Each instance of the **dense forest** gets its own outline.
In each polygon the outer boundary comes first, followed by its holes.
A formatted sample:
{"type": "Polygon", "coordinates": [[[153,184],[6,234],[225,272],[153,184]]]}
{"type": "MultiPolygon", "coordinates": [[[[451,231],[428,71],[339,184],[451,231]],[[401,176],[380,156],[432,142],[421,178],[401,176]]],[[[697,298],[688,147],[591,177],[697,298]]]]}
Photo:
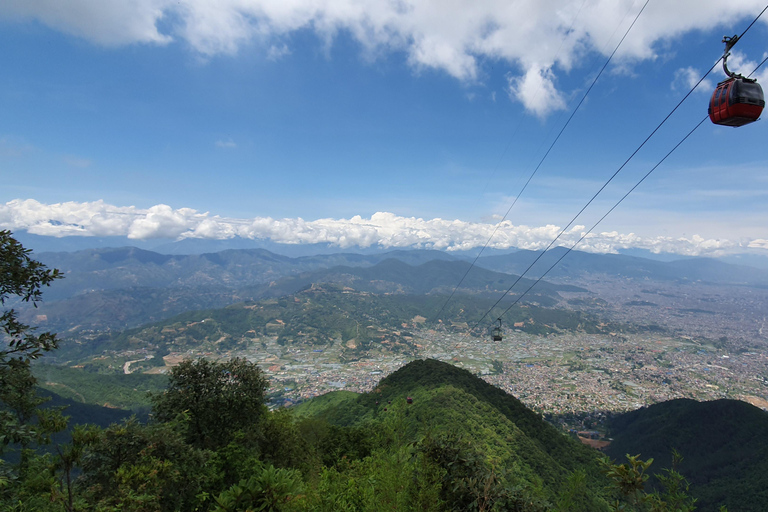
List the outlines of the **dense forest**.
{"type": "Polygon", "coordinates": [[[658,467],[676,467],[690,482],[692,494],[697,497],[697,509],[716,511],[721,504],[732,510],[747,512],[759,512],[764,510],[768,501],[768,446],[765,441],[768,437],[768,413],[740,400],[719,400],[703,402],[687,399],[678,399],[652,405],[646,408],[629,412],[613,418],[610,427],[613,432],[613,441],[606,449],[607,455],[618,458],[627,453],[641,453],[646,457],[653,457],[658,467]],[[675,460],[674,452],[685,455],[681,460],[675,460]]]}
{"type": "Polygon", "coordinates": [[[73,426],[68,440],[45,445],[46,437],[66,427],[65,417],[53,409],[37,409],[30,432],[36,439],[23,445],[17,463],[4,465],[2,502],[6,510],[97,510],[101,511],[188,510],[238,511],[255,510],[610,510],[627,505],[629,510],[680,510],[669,504],[693,502],[685,493],[662,491],[652,495],[643,491],[644,467],[631,464],[611,465],[597,453],[556,430],[513,398],[463,370],[435,361],[415,361],[383,380],[371,394],[342,393],[323,397],[318,405],[311,401],[296,410],[267,411],[263,403],[267,383],[258,367],[240,359],[219,363],[202,360],[184,362],[173,370],[166,390],[152,397],[153,418],[148,424],[133,418],[102,428],[91,425],[73,426]]]}

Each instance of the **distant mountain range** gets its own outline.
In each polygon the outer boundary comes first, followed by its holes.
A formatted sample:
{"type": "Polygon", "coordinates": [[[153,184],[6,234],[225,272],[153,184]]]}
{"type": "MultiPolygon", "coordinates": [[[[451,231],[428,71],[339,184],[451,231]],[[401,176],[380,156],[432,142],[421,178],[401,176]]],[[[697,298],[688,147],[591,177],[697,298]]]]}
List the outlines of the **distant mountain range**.
{"type": "MultiPolygon", "coordinates": [[[[396,251],[374,254],[336,253],[293,258],[261,249],[244,249],[192,255],[169,255],[132,247],[90,249],[74,252],[42,253],[37,256],[40,261],[63,272],[66,277],[45,290],[45,301],[39,308],[26,312],[25,320],[46,319],[45,327],[62,332],[72,329],[122,329],[164,319],[189,310],[219,308],[238,302],[292,294],[314,283],[333,283],[373,293],[449,295],[461,281],[458,293],[498,298],[518,280],[517,276],[531,265],[540,253],[529,251],[480,258],[475,266],[444,252],[427,250],[396,251]]],[[[545,281],[539,282],[526,300],[550,307],[559,303],[559,292],[586,292],[584,288],[569,286],[599,276],[613,279],[689,283],[695,282],[749,286],[768,286],[768,271],[701,258],[664,262],[623,255],[603,255],[572,251],[546,277],[562,284],[545,281]]],[[[513,287],[512,296],[527,290],[541,273],[564,254],[564,249],[556,248],[543,255],[527,275],[513,287]]]]}
{"type": "MultiPolygon", "coordinates": [[[[576,277],[592,274],[601,274],[629,279],[712,283],[768,287],[768,271],[742,265],[731,264],[709,258],[689,258],[666,262],[619,254],[596,254],[577,251],[571,251],[546,276],[550,279],[576,277]]],[[[523,250],[507,255],[481,257],[477,264],[483,267],[501,272],[520,274],[533,265],[527,276],[533,278],[539,277],[567,252],[565,248],[559,247],[548,251],[537,261],[540,252],[523,250]]]]}
{"type": "MultiPolygon", "coordinates": [[[[74,252],[88,249],[109,248],[131,246],[163,254],[176,255],[187,255],[219,252],[227,250],[262,249],[292,257],[297,257],[344,252],[360,254],[377,254],[391,251],[393,249],[376,246],[362,248],[356,246],[342,249],[338,246],[326,243],[304,244],[282,244],[260,239],[248,239],[236,237],[223,240],[190,238],[180,240],[162,239],[139,240],[122,236],[102,237],[75,236],[57,237],[36,235],[20,230],[14,232],[14,237],[26,247],[33,249],[36,253],[47,252],[74,252]]],[[[492,253],[497,251],[489,249],[492,253]]],[[[510,252],[508,250],[498,252],[510,252]]]]}
{"type": "MultiPolygon", "coordinates": [[[[189,255],[221,252],[227,250],[264,249],[274,253],[294,258],[322,254],[335,254],[340,252],[369,255],[387,253],[393,249],[376,246],[362,248],[356,246],[342,249],[330,244],[280,244],[267,240],[236,238],[216,240],[188,238],[181,240],[162,239],[144,240],[130,239],[126,237],[83,237],[77,236],[57,237],[34,235],[22,230],[14,231],[14,236],[26,247],[34,250],[36,254],[44,252],[74,252],[87,249],[108,248],[131,246],[163,254],[176,255],[189,255]]],[[[768,255],[761,251],[748,249],[746,252],[718,257],[716,261],[743,265],[768,270],[768,255]]],[[[691,257],[668,253],[656,253],[643,249],[621,249],[618,254],[665,262],[692,259],[691,257]]],[[[476,248],[469,250],[460,250],[443,253],[457,259],[474,260],[480,249],[476,248]]],[[[501,249],[486,248],[482,253],[486,256],[498,256],[518,252],[517,248],[501,249]]],[[[403,252],[418,250],[405,248],[403,252]]]]}
{"type": "Polygon", "coordinates": [[[55,283],[46,293],[46,300],[58,300],[86,292],[137,287],[168,288],[210,286],[219,286],[229,288],[241,288],[274,281],[280,278],[301,273],[340,266],[357,267],[369,267],[388,259],[394,259],[409,265],[419,265],[433,261],[454,261],[462,265],[467,265],[440,251],[394,251],[373,255],[342,253],[291,258],[262,249],[233,250],[197,255],[167,255],[132,247],[90,249],[76,252],[42,253],[35,257],[50,267],[61,269],[66,278],[55,283]]]}
{"type": "MultiPolygon", "coordinates": [[[[449,295],[466,274],[458,293],[496,298],[513,285],[518,277],[477,267],[467,274],[470,264],[438,251],[397,251],[376,255],[340,254],[290,258],[259,249],[221,252],[201,255],[173,256],[128,247],[113,249],[94,249],[72,253],[43,253],[38,257],[41,261],[64,272],[66,276],[45,291],[46,301],[25,313],[30,321],[32,316],[46,319],[45,327],[61,332],[77,329],[122,329],[164,319],[189,310],[219,308],[238,302],[291,295],[315,283],[331,283],[351,287],[358,291],[387,294],[449,295]]],[[[525,301],[551,306],[559,301],[558,291],[586,291],[579,287],[541,282],[525,301]]],[[[512,291],[511,297],[529,287],[534,282],[523,278],[512,291]]]]}
{"type": "MultiPolygon", "coordinates": [[[[340,270],[335,272],[350,272],[362,279],[380,279],[376,273],[390,274],[385,280],[396,282],[392,277],[406,268],[394,269],[395,263],[377,266],[386,260],[395,260],[410,266],[432,264],[408,275],[409,282],[419,281],[411,293],[427,293],[434,288],[456,286],[468,267],[467,263],[444,252],[431,250],[397,251],[375,254],[339,253],[292,258],[261,249],[230,250],[198,255],[168,255],[131,247],[92,249],[70,253],[42,253],[36,256],[41,261],[64,272],[67,276],[46,292],[46,300],[56,300],[91,291],[139,287],[163,288],[170,287],[219,286],[236,289],[275,281],[283,277],[336,267],[364,268],[378,266],[376,271],[368,272],[340,270]],[[431,288],[417,291],[425,279],[433,283],[431,288]],[[430,277],[424,278],[421,274],[430,269],[430,277]]],[[[663,262],[623,255],[604,255],[572,251],[547,275],[551,280],[597,274],[633,279],[730,284],[753,286],[768,286],[768,271],[740,265],[734,265],[707,258],[694,258],[669,262],[663,262]]],[[[533,265],[526,277],[537,278],[564,254],[565,248],[556,248],[549,251],[533,264],[540,253],[532,251],[520,251],[506,255],[482,257],[467,275],[467,288],[477,288],[481,284],[505,278],[488,275],[486,270],[519,275],[533,265]]]]}

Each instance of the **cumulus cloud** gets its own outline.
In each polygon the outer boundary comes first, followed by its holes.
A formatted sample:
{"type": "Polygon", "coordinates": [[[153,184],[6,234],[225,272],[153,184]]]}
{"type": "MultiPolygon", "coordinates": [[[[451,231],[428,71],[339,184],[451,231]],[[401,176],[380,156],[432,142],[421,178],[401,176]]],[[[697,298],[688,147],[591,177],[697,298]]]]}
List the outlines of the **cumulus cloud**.
{"type": "Polygon", "coordinates": [[[510,96],[520,101],[530,111],[540,117],[544,117],[552,111],[565,109],[566,103],[562,96],[557,90],[554,83],[554,75],[550,69],[540,69],[532,68],[527,71],[523,77],[508,77],[510,96]]]}
{"type": "MultiPolygon", "coordinates": [[[[348,219],[320,219],[308,221],[301,218],[274,219],[270,217],[259,217],[248,219],[226,218],[188,208],[175,209],[162,204],[146,209],[110,205],[101,201],[46,204],[31,200],[12,200],[0,207],[0,228],[26,231],[43,236],[126,236],[133,239],[168,238],[228,239],[238,237],[249,239],[265,239],[284,244],[302,244],[325,243],[344,249],[352,247],[411,248],[427,248],[451,251],[476,249],[483,246],[493,233],[489,247],[497,249],[521,248],[533,250],[544,249],[562,228],[555,225],[536,226],[516,225],[507,220],[498,225],[458,220],[404,217],[388,212],[377,212],[369,218],[354,216],[348,219]]],[[[612,232],[589,233],[577,248],[581,250],[602,253],[614,253],[621,249],[639,248],[658,253],[674,253],[684,255],[717,255],[742,247],[768,249],[768,241],[759,239],[741,243],[736,241],[707,239],[697,235],[689,237],[642,237],[635,234],[612,232]]],[[[585,227],[577,224],[559,239],[558,244],[569,247],[584,235],[585,227]]]]}
{"type": "Polygon", "coordinates": [[[750,241],[748,245],[749,248],[765,249],[768,250],[768,240],[764,239],[755,239],[751,241],[750,241]]]}
{"type": "Polygon", "coordinates": [[[0,6],[0,17],[19,20],[34,19],[63,32],[89,40],[95,43],[110,46],[137,43],[165,44],[173,40],[170,35],[160,33],[157,27],[158,22],[164,18],[172,2],[168,0],[135,0],[128,2],[117,0],[76,0],[65,2],[58,0],[5,0],[0,6]]]}
{"type": "Polygon", "coordinates": [[[132,221],[127,234],[128,238],[137,239],[162,238],[176,238],[181,236],[206,218],[208,213],[200,214],[193,209],[185,208],[174,210],[170,206],[161,204],[142,211],[132,221]]]}
{"type": "Polygon", "coordinates": [[[284,44],[279,45],[272,45],[267,52],[267,57],[269,60],[276,61],[286,56],[291,54],[290,48],[284,44]]]}
{"type": "Polygon", "coordinates": [[[102,236],[127,235],[132,221],[136,216],[136,209],[132,207],[116,207],[100,201],[83,203],[75,202],[58,203],[49,205],[33,200],[13,200],[0,207],[0,225],[7,229],[25,229],[32,233],[47,236],[102,236]]]}
{"type": "MultiPolygon", "coordinates": [[[[686,67],[678,70],[675,74],[673,81],[671,85],[671,89],[676,91],[678,90],[686,92],[695,86],[700,80],[703,73],[692,67],[686,67]]],[[[699,93],[711,94],[714,89],[714,85],[712,81],[708,79],[704,79],[696,90],[699,93]]]]}
{"type": "MultiPolygon", "coordinates": [[[[481,80],[484,61],[503,61],[516,71],[510,82],[510,93],[530,111],[540,116],[565,106],[556,85],[556,74],[572,69],[589,52],[608,54],[641,5],[633,0],[588,0],[584,3],[567,0],[358,0],[134,0],[128,3],[123,0],[6,0],[0,4],[0,19],[35,19],[55,29],[104,45],[139,43],[164,45],[173,40],[185,41],[199,55],[235,54],[242,45],[257,42],[271,59],[291,51],[283,41],[294,32],[312,30],[328,45],[341,30],[356,39],[368,57],[391,51],[403,52],[413,68],[439,69],[462,81],[481,80]]],[[[731,25],[762,10],[764,0],[677,0],[673,2],[651,2],[617,55],[617,65],[656,57],[656,45],[691,30],[707,30],[719,25],[731,25]]]]}

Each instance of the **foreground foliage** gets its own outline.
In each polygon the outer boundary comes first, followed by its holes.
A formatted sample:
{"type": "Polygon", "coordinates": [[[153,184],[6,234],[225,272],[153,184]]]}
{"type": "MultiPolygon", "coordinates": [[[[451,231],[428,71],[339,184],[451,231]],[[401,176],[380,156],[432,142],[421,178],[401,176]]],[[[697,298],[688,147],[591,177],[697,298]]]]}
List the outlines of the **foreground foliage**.
{"type": "Polygon", "coordinates": [[[0,455],[12,444],[19,447],[19,462],[15,472],[0,463],[0,494],[17,479],[24,477],[29,468],[30,446],[47,440],[51,431],[44,428],[45,421],[39,407],[45,400],[36,394],[36,381],[30,370],[30,361],[39,357],[45,352],[56,348],[58,341],[55,335],[48,332],[36,333],[34,328],[19,321],[16,308],[5,309],[7,304],[18,306],[28,304],[35,306],[42,298],[42,289],[61,277],[58,270],[52,270],[30,257],[30,250],[26,249],[6,230],[0,230],[0,304],[3,310],[0,320],[0,455]]]}
{"type": "Polygon", "coordinates": [[[268,383],[258,366],[243,359],[236,359],[222,363],[201,359],[184,361],[170,372],[167,390],[153,397],[153,408],[157,421],[168,422],[180,415],[186,415],[185,436],[188,443],[199,448],[218,448],[226,444],[234,433],[255,423],[264,412],[264,398],[268,383]]]}
{"type": "Polygon", "coordinates": [[[182,363],[169,378],[169,390],[153,399],[158,409],[153,422],[144,425],[133,419],[104,428],[77,427],[69,443],[58,443],[49,454],[30,456],[30,471],[5,485],[0,506],[17,511],[209,511],[222,512],[315,510],[320,511],[466,511],[590,511],[629,510],[654,512],[694,510],[685,482],[674,470],[669,471],[664,493],[645,493],[648,462],[631,457],[628,464],[618,465],[602,462],[598,454],[565,437],[508,396],[464,371],[436,361],[416,361],[390,376],[371,394],[326,401],[326,408],[316,408],[313,415],[297,415],[288,410],[266,411],[259,399],[263,377],[256,365],[241,360],[221,363],[199,360],[182,363]],[[253,405],[248,422],[216,429],[211,414],[191,407],[198,398],[225,418],[242,406],[241,399],[253,405]],[[414,396],[414,405],[395,397],[408,388],[414,396]],[[204,376],[194,392],[189,379],[204,376]],[[257,391],[252,395],[242,392],[253,384],[257,391]]]}
{"type": "MultiPolygon", "coordinates": [[[[639,453],[656,461],[650,472],[663,478],[666,474],[660,469],[673,467],[691,483],[691,495],[697,498],[697,510],[717,512],[722,504],[733,510],[752,512],[764,511],[768,502],[768,437],[768,417],[765,412],[745,402],[734,400],[720,400],[701,402],[688,399],[678,399],[657,404],[619,416],[611,422],[613,442],[607,449],[608,455],[621,461],[626,453],[634,454],[639,453]],[[682,460],[675,460],[671,447],[685,456],[682,460]]],[[[651,486],[658,487],[659,478],[650,478],[651,486]]]]}

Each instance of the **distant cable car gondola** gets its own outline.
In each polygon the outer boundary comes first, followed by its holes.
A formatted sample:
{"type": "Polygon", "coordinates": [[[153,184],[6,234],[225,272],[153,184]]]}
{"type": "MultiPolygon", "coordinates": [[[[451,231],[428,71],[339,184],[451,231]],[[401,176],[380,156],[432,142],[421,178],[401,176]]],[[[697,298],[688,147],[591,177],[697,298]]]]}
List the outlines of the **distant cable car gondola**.
{"type": "Polygon", "coordinates": [[[413,399],[409,396],[410,397],[406,397],[406,400],[407,404],[411,404],[413,403],[413,399]]]}
{"type": "Polygon", "coordinates": [[[496,342],[497,341],[502,341],[502,337],[501,318],[496,319],[498,320],[499,325],[492,330],[492,340],[496,342]]]}
{"type": "Polygon", "coordinates": [[[762,89],[755,79],[751,79],[732,72],[727,67],[727,58],[730,54],[730,50],[739,39],[736,35],[732,37],[724,37],[723,41],[726,45],[723,61],[724,72],[730,77],[726,80],[719,83],[710,100],[708,112],[712,122],[719,125],[738,127],[758,120],[765,105],[764,97],[762,89]]]}

